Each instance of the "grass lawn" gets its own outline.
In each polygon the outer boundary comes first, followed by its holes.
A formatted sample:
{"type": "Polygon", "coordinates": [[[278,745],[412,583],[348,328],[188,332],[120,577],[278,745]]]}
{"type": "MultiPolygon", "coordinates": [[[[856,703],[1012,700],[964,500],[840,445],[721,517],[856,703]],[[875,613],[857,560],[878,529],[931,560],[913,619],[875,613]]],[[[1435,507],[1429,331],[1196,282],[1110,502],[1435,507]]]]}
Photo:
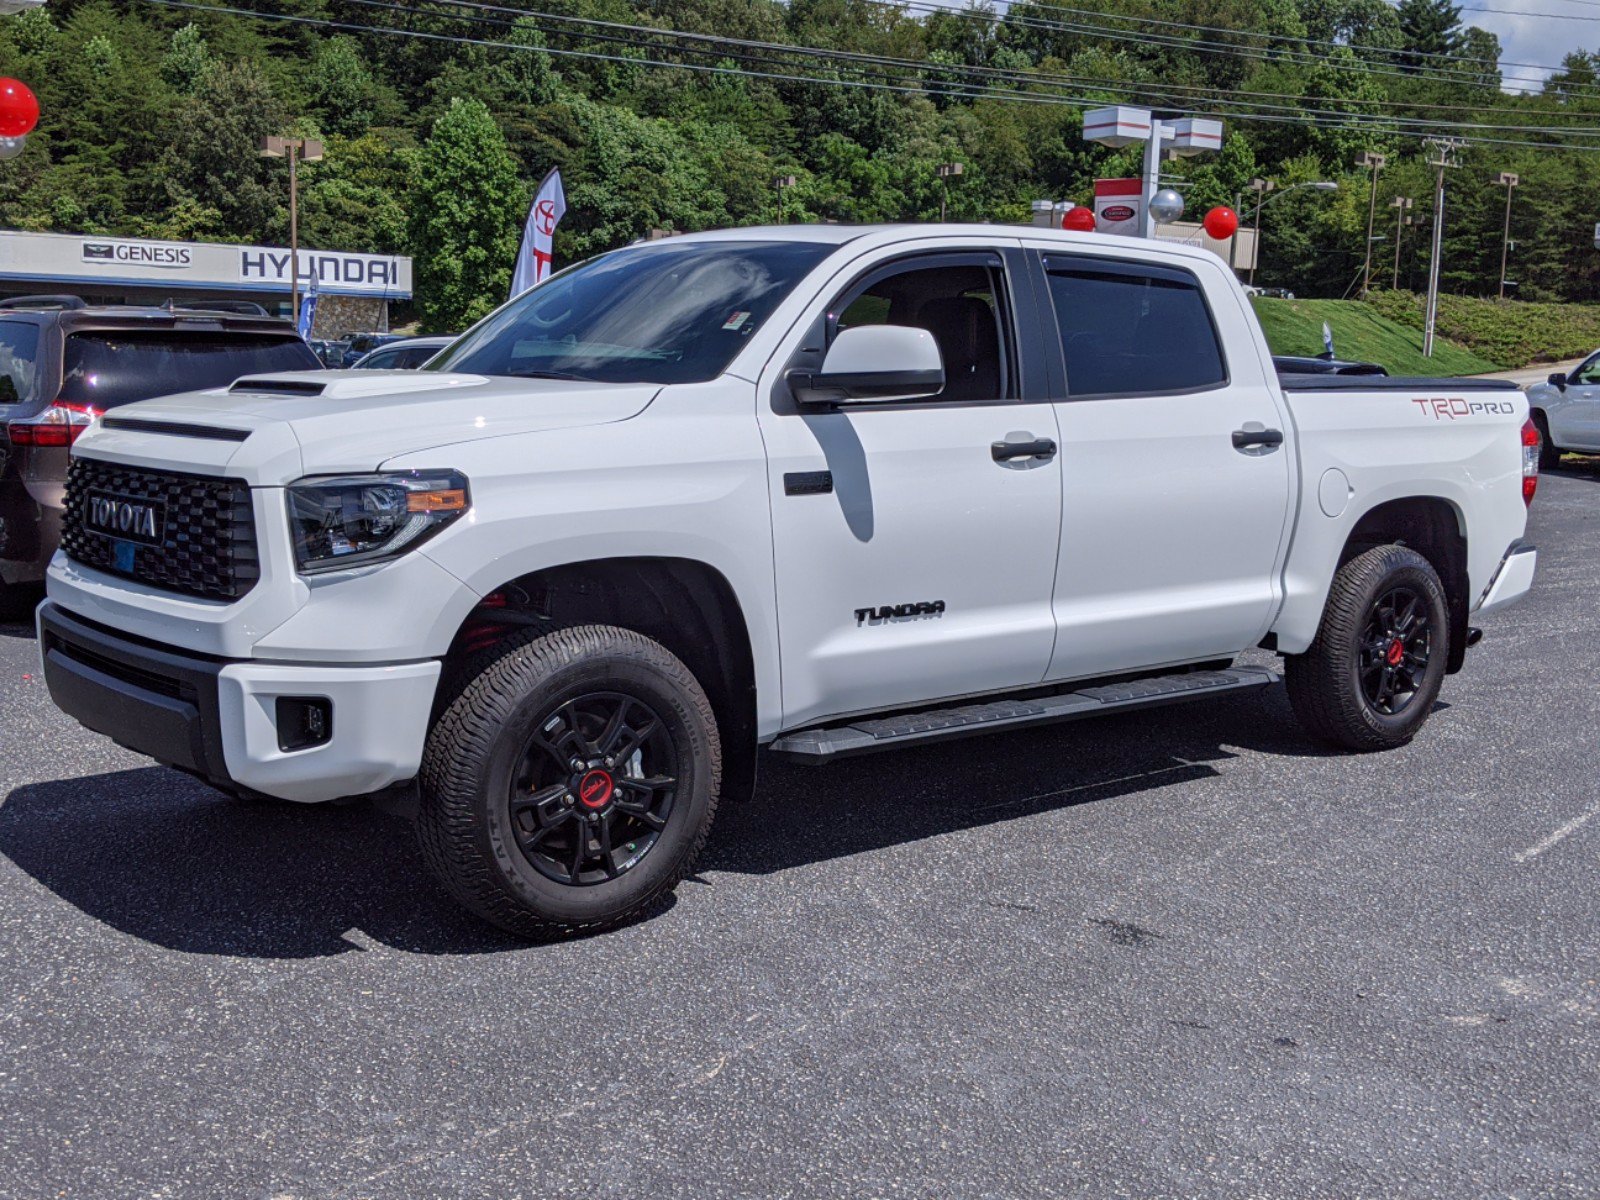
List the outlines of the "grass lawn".
{"type": "Polygon", "coordinates": [[[1321,300],[1283,300],[1255,298],[1254,305],[1273,354],[1315,356],[1324,352],[1322,328],[1325,321],[1332,331],[1336,355],[1342,359],[1377,363],[1394,375],[1467,375],[1487,373],[1502,369],[1501,365],[1483,358],[1461,346],[1436,336],[1433,357],[1422,355],[1422,333],[1378,314],[1371,306],[1357,301],[1321,300]]]}

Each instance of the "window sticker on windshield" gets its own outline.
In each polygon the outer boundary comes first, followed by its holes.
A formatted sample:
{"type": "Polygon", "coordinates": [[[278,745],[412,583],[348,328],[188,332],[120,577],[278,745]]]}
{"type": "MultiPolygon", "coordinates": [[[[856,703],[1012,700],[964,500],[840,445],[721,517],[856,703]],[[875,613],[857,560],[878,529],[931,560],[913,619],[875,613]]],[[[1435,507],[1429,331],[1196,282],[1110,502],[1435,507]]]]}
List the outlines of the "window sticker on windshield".
{"type": "Polygon", "coordinates": [[[749,311],[735,311],[721,327],[724,330],[736,331],[742,327],[751,315],[749,311]]]}

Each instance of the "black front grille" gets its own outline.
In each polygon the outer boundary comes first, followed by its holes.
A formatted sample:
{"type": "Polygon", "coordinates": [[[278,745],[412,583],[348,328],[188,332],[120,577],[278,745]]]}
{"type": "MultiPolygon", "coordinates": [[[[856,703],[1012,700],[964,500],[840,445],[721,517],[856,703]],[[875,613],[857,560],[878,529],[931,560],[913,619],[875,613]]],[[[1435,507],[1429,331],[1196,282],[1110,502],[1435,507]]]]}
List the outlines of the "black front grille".
{"type": "Polygon", "coordinates": [[[137,580],[154,587],[201,598],[231,600],[248,593],[260,576],[250,491],[243,481],[151,470],[74,456],[68,474],[61,545],[68,557],[85,566],[137,580]],[[85,527],[85,503],[90,492],[158,504],[164,509],[158,544],[145,544],[116,538],[85,527]]]}

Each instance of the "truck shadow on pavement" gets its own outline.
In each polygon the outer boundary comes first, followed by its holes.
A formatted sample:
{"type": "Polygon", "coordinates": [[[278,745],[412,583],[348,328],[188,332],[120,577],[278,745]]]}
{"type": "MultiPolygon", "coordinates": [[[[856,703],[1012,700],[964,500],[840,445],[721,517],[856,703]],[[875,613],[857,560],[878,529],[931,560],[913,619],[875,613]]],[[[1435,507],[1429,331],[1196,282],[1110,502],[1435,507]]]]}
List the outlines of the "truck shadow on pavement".
{"type": "MultiPolygon", "coordinates": [[[[0,853],[43,886],[95,919],[150,943],[189,953],[295,960],[362,951],[368,939],[400,950],[425,954],[474,954],[527,948],[460,910],[427,874],[407,822],[369,803],[315,807],[231,800],[178,773],[152,766],[19,787],[0,805],[0,853]]],[[[795,767],[767,759],[754,801],[725,803],[696,878],[714,885],[717,872],[764,875],[974,827],[1212,778],[1237,747],[1273,754],[1316,754],[1295,728],[1280,687],[1243,696],[1025,733],[992,736],[846,762],[824,769],[795,767]]]]}

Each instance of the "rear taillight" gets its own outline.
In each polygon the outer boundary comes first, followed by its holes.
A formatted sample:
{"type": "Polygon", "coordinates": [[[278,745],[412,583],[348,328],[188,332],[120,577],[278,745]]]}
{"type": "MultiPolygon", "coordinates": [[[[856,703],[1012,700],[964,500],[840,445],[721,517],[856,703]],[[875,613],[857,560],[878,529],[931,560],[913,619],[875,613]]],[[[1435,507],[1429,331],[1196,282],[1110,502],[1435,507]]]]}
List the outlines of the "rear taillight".
{"type": "Polygon", "coordinates": [[[1530,505],[1537,489],[1541,439],[1538,428],[1531,418],[1526,421],[1521,430],[1522,462],[1522,493],[1525,504],[1530,505]]]}
{"type": "Polygon", "coordinates": [[[70,447],[99,414],[99,410],[87,405],[58,401],[32,417],[7,423],[7,434],[12,446],[70,447]]]}

